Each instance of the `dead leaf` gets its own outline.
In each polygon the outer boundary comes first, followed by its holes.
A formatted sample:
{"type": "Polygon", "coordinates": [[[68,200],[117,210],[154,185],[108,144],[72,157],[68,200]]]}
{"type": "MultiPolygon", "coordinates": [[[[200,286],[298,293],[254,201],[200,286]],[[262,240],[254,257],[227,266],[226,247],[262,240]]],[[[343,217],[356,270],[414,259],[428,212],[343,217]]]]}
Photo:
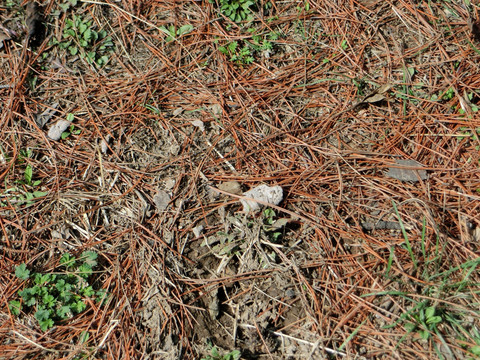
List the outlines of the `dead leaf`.
{"type": "Polygon", "coordinates": [[[57,102],[40,114],[36,115],[35,120],[37,124],[40,128],[44,128],[43,127],[55,114],[59,105],[58,102],[57,102]]]}
{"type": "Polygon", "coordinates": [[[362,103],[372,103],[379,102],[385,99],[385,98],[384,94],[393,87],[393,85],[389,83],[383,85],[376,89],[368,95],[363,98],[361,102],[362,103]]]}
{"type": "Polygon", "coordinates": [[[26,16],[27,36],[30,46],[34,47],[39,45],[43,40],[45,33],[45,27],[43,21],[43,8],[39,4],[34,1],[32,1],[27,4],[26,9],[26,16]]]}
{"type": "Polygon", "coordinates": [[[228,181],[226,182],[221,183],[218,185],[218,189],[219,189],[226,192],[231,193],[238,195],[240,195],[242,192],[241,184],[239,182],[235,181],[228,181]]]}
{"type": "Polygon", "coordinates": [[[205,130],[204,123],[200,120],[194,120],[190,122],[192,123],[191,124],[200,129],[200,131],[204,132],[205,130]]]}
{"type": "Polygon", "coordinates": [[[162,190],[160,190],[154,195],[153,200],[154,202],[158,211],[158,212],[162,212],[166,210],[171,200],[171,195],[166,192],[162,190]]]}
{"type": "Polygon", "coordinates": [[[363,102],[366,103],[372,103],[379,102],[385,99],[385,96],[381,94],[375,94],[369,97],[365,98],[363,102]]]}
{"type": "Polygon", "coordinates": [[[471,16],[470,16],[467,21],[467,24],[470,31],[472,35],[475,40],[480,41],[480,25],[478,21],[474,18],[471,16]]]}

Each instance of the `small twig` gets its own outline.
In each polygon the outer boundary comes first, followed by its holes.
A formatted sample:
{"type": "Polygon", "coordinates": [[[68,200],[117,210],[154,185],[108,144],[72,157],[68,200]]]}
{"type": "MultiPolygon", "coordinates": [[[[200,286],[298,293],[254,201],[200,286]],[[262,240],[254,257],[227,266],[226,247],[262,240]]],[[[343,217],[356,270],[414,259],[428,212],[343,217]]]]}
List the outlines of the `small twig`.
{"type": "Polygon", "coordinates": [[[18,336],[29,343],[45,351],[50,352],[58,353],[59,351],[46,348],[39,344],[35,342],[18,332],[14,330],[12,332],[16,335],[18,336]]]}
{"type": "Polygon", "coordinates": [[[103,347],[106,340],[109,336],[110,334],[115,328],[119,323],[121,321],[117,320],[113,320],[112,319],[111,324],[105,335],[103,337],[99,345],[98,344],[98,349],[100,349],[103,347]]]}

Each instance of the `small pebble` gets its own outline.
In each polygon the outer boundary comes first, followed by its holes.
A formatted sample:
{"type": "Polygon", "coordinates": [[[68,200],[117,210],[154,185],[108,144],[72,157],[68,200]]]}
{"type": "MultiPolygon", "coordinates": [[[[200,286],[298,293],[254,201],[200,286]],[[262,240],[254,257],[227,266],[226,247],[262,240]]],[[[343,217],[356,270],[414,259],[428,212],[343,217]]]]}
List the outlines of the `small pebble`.
{"type": "Polygon", "coordinates": [[[63,132],[67,130],[70,126],[72,124],[70,121],[64,120],[59,120],[49,129],[48,134],[47,134],[49,138],[56,141],[60,139],[63,132]]]}
{"type": "Polygon", "coordinates": [[[262,205],[264,204],[260,204],[254,200],[259,200],[265,202],[269,204],[278,205],[283,199],[283,190],[280,186],[276,186],[270,187],[266,185],[261,185],[244,193],[243,195],[248,198],[255,199],[253,200],[246,200],[242,199],[241,202],[243,206],[243,211],[246,212],[259,210],[262,205]]]}
{"type": "Polygon", "coordinates": [[[160,190],[154,195],[153,200],[154,202],[158,211],[160,212],[165,211],[169,204],[171,199],[170,195],[166,192],[162,190],[160,190]]]}

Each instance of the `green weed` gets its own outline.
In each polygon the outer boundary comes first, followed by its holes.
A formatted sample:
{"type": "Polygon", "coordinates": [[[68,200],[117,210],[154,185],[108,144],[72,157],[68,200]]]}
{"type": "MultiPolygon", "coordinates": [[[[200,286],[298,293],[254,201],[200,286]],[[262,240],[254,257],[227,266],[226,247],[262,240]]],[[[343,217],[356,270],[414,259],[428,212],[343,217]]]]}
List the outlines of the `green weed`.
{"type": "Polygon", "coordinates": [[[263,211],[263,230],[267,236],[270,241],[274,242],[278,242],[281,238],[283,234],[281,230],[283,229],[286,224],[287,219],[276,219],[276,214],[274,210],[270,208],[268,208],[263,211]]]}
{"type": "Polygon", "coordinates": [[[193,26],[188,24],[184,25],[177,29],[174,25],[169,26],[168,28],[160,25],[160,29],[168,36],[165,39],[166,42],[171,42],[181,36],[189,33],[193,30],[193,26]]]}
{"type": "Polygon", "coordinates": [[[273,50],[273,45],[272,41],[276,41],[281,36],[276,32],[270,32],[264,35],[259,34],[255,34],[256,29],[250,28],[248,32],[252,33],[252,37],[251,41],[247,41],[249,45],[254,51],[261,52],[269,51],[273,50]]]}
{"type": "Polygon", "coordinates": [[[24,263],[16,267],[15,272],[16,277],[27,282],[29,286],[18,292],[21,300],[13,300],[9,302],[9,308],[13,315],[19,316],[24,307],[34,309],[34,315],[42,330],[46,331],[59,321],[66,320],[87,309],[87,298],[94,298],[98,301],[103,301],[107,294],[104,290],[96,290],[87,282],[97,264],[97,253],[93,251],[85,251],[77,258],[66,252],[60,259],[60,265],[56,272],[44,274],[31,272],[24,263]]]}
{"type": "MultiPolygon", "coordinates": [[[[253,7],[257,4],[252,0],[219,0],[220,10],[223,14],[235,22],[248,21],[253,21],[253,13],[252,15],[253,7]]],[[[214,0],[210,0],[211,4],[214,0]]]]}
{"type": "Polygon", "coordinates": [[[67,0],[60,4],[59,5],[63,12],[65,12],[69,10],[71,8],[77,6],[78,0],[67,0]]]}
{"type": "Polygon", "coordinates": [[[444,93],[442,98],[445,100],[449,100],[453,99],[453,98],[455,95],[454,89],[452,88],[450,88],[444,93]]]}
{"type": "Polygon", "coordinates": [[[65,131],[61,134],[61,139],[65,139],[71,135],[78,135],[82,132],[81,131],[80,129],[76,129],[74,125],[70,125],[70,127],[65,131]]]}
{"type": "Polygon", "coordinates": [[[202,360],[236,360],[240,359],[241,354],[239,350],[234,350],[226,354],[222,355],[219,353],[217,348],[216,347],[212,347],[211,351],[211,355],[209,355],[205,358],[202,358],[202,360]]]}
{"type": "MultiPolygon", "coordinates": [[[[478,144],[479,139],[480,135],[480,127],[476,128],[477,129],[472,129],[468,127],[460,127],[460,134],[456,136],[458,141],[463,141],[461,140],[467,139],[468,142],[475,142],[478,144]]],[[[480,151],[480,145],[476,145],[475,149],[480,151]]]]}
{"type": "MultiPolygon", "coordinates": [[[[61,139],[65,139],[71,135],[78,135],[82,132],[81,131],[80,129],[76,129],[74,125],[72,125],[74,124],[70,125],[68,129],[61,134],[61,139]]],[[[70,113],[68,113],[66,119],[68,121],[72,122],[74,119],[74,114],[70,113]]]]}
{"type": "Polygon", "coordinates": [[[218,48],[220,52],[228,57],[229,61],[233,62],[238,65],[245,65],[253,63],[255,59],[255,54],[258,53],[269,52],[273,50],[273,41],[275,41],[279,38],[279,34],[275,32],[270,32],[263,35],[259,34],[255,34],[256,29],[250,28],[246,31],[252,33],[251,40],[236,41],[230,42],[225,45],[218,48]]]}
{"type": "MultiPolygon", "coordinates": [[[[0,201],[0,206],[7,206],[9,202],[19,206],[24,205],[29,206],[33,204],[35,199],[47,195],[47,192],[40,191],[33,189],[41,185],[41,180],[33,180],[33,167],[28,164],[25,168],[22,179],[15,180],[16,186],[10,187],[6,187],[2,195],[8,199],[8,201],[0,201]]],[[[18,163],[22,164],[30,157],[32,153],[30,149],[26,150],[21,150],[18,159],[18,163]]]]}
{"type": "Polygon", "coordinates": [[[87,21],[80,16],[75,15],[70,19],[66,19],[61,40],[52,37],[52,45],[57,45],[62,49],[66,50],[73,56],[78,54],[82,58],[86,60],[88,64],[95,64],[100,67],[105,65],[109,59],[109,53],[113,52],[114,48],[112,40],[105,30],[95,30],[91,20],[87,21]]]}
{"type": "Polygon", "coordinates": [[[310,5],[308,0],[307,0],[303,2],[303,7],[299,6],[296,7],[297,11],[299,14],[303,12],[308,13],[310,10],[310,5]]]}
{"type": "Polygon", "coordinates": [[[235,63],[239,65],[242,64],[251,64],[254,60],[252,51],[248,45],[244,45],[242,48],[237,41],[233,41],[224,46],[219,47],[219,51],[228,57],[230,61],[235,63]]]}
{"type": "MultiPolygon", "coordinates": [[[[403,280],[390,276],[395,248],[391,248],[386,270],[385,276],[397,283],[396,290],[380,292],[372,295],[394,297],[402,299],[405,312],[401,313],[395,321],[384,328],[392,328],[402,325],[407,333],[398,341],[397,348],[410,334],[418,334],[419,338],[430,343],[440,357],[441,351],[453,354],[445,339],[454,337],[464,342],[479,343],[474,330],[467,331],[462,324],[468,322],[467,317],[480,316],[474,294],[478,292],[478,284],[472,278],[478,271],[480,264],[480,258],[467,261],[460,265],[442,270],[449,259],[446,258],[447,254],[441,248],[440,238],[435,234],[437,241],[429,249],[426,242],[427,228],[425,218],[423,222],[420,243],[415,246],[409,238],[399,214],[397,207],[394,202],[393,207],[398,218],[404,239],[404,245],[408,253],[421,282],[414,286],[418,289],[413,292],[398,290],[406,285],[403,280]],[[471,299],[472,307],[467,309],[464,305],[452,306],[455,298],[462,299],[471,299]],[[438,344],[443,344],[442,350],[438,349],[438,344]],[[449,299],[448,303],[442,300],[449,299]]],[[[473,354],[480,351],[480,347],[474,346],[467,350],[473,354]]]]}

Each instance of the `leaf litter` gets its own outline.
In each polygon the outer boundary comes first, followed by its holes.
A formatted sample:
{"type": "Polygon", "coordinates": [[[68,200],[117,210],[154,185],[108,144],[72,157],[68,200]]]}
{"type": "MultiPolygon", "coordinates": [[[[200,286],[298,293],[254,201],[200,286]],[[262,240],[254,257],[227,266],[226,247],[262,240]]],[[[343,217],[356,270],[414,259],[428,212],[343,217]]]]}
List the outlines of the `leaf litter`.
{"type": "Polygon", "coordinates": [[[194,359],[210,357],[213,345],[221,355],[240,349],[243,358],[371,358],[436,359],[443,353],[460,359],[471,355],[477,340],[472,330],[480,325],[474,299],[479,281],[474,261],[478,249],[478,141],[474,139],[479,86],[475,6],[454,2],[400,2],[389,8],[380,2],[277,2],[270,7],[259,4],[252,23],[231,23],[219,14],[218,3],[157,1],[154,5],[123,0],[116,3],[85,1],[46,4],[42,11],[29,11],[28,22],[18,3],[0,14],[8,35],[0,59],[0,77],[17,86],[1,93],[0,146],[3,168],[0,172],[6,190],[1,192],[0,289],[6,301],[15,300],[20,286],[13,276],[14,266],[23,263],[40,271],[52,270],[63,252],[97,251],[101,266],[93,286],[113,294],[106,304],[49,330],[45,337],[32,323],[32,313],[15,317],[1,306],[0,352],[5,359],[61,357],[194,359]],[[39,23],[45,22],[47,37],[62,37],[62,24],[75,13],[110,35],[116,50],[101,67],[46,41],[35,49],[24,48],[26,34],[12,25],[25,23],[32,38],[39,23]],[[58,102],[57,112],[42,115],[41,122],[68,116],[62,109],[71,109],[81,132],[53,142],[34,117],[58,102]],[[447,314],[436,330],[421,322],[423,301],[447,314]],[[278,190],[274,199],[263,194],[244,209],[238,198],[259,187],[278,190]],[[234,41],[245,54],[230,54],[252,63],[233,62],[218,49],[234,41]],[[48,191],[48,195],[22,205],[15,201],[18,192],[48,191]],[[159,28],[190,30],[167,43],[159,28]],[[421,161],[384,165],[391,157],[421,161]],[[17,183],[25,177],[27,166],[31,185],[17,183]],[[159,189],[169,196],[157,201],[159,189]],[[107,148],[99,141],[111,136],[107,148]],[[210,190],[217,185],[221,196],[210,190]]]}

